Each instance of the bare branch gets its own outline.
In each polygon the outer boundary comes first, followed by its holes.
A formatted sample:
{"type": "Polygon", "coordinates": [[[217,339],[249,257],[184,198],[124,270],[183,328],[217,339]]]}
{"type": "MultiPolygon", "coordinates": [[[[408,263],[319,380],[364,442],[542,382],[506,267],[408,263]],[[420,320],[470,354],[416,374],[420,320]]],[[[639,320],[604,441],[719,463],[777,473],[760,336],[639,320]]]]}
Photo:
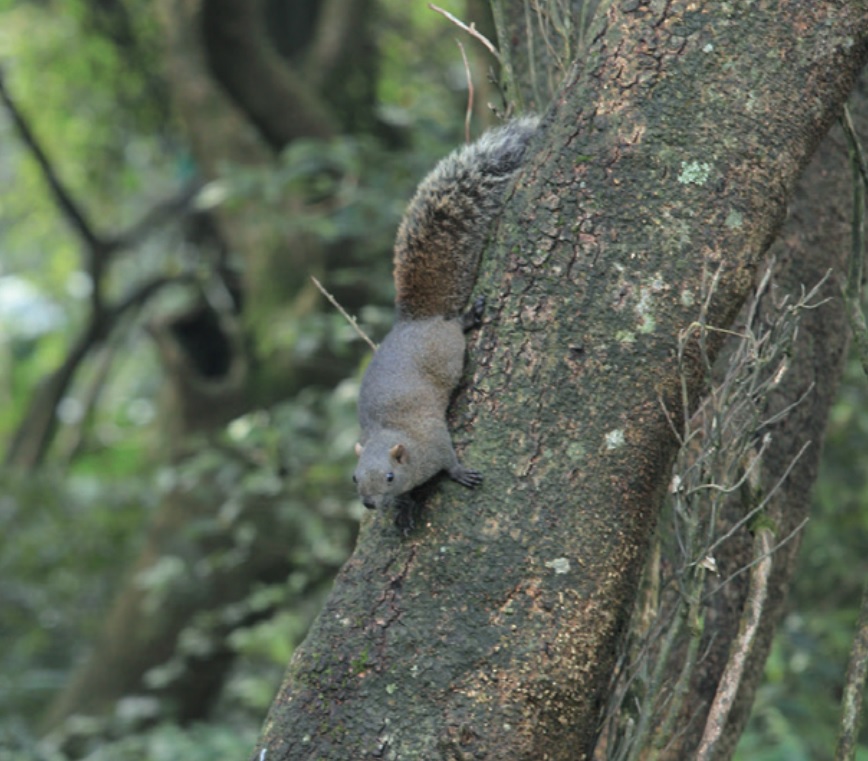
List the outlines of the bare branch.
{"type": "Polygon", "coordinates": [[[190,283],[194,282],[194,276],[188,272],[175,276],[157,276],[140,284],[134,288],[121,300],[109,310],[110,317],[115,320],[119,319],[129,311],[141,307],[160,290],[168,285],[190,283]]]}
{"type": "MultiPolygon", "coordinates": [[[[862,276],[865,255],[864,238],[865,185],[868,181],[868,172],[863,150],[852,122],[849,111],[845,105],[842,123],[847,138],[852,168],[853,206],[852,240],[847,282],[844,286],[844,296],[847,303],[847,310],[857,351],[864,373],[868,378],[868,330],[861,305],[862,291],[862,276]]],[[[863,695],[868,669],[868,583],[863,590],[857,631],[851,649],[843,693],[841,723],[834,761],[851,761],[855,758],[863,695]]]]}
{"type": "Polygon", "coordinates": [[[126,230],[113,237],[107,244],[109,249],[113,252],[133,248],[143,241],[155,230],[170,221],[175,217],[183,214],[188,211],[192,202],[202,188],[202,182],[198,179],[190,182],[183,188],[170,197],[158,202],[142,216],[140,220],[134,223],[126,230]]]}
{"type": "Polygon", "coordinates": [[[18,426],[12,439],[5,458],[6,465],[14,466],[27,470],[37,467],[43,460],[52,440],[56,427],[55,411],[60,401],[67,393],[84,359],[111,334],[120,318],[130,310],[141,306],[161,289],[169,284],[188,281],[191,276],[183,275],[179,277],[157,277],[137,287],[116,305],[100,312],[93,312],[87,325],[74,343],[60,367],[46,379],[44,383],[33,395],[28,409],[18,426]]]}
{"type": "Polygon", "coordinates": [[[87,218],[85,213],[61,180],[57,171],[50,160],[23,113],[6,87],[3,71],[0,67],[0,96],[21,138],[38,164],[43,175],[51,190],[56,202],[72,228],[83,241],[91,252],[102,251],[105,247],[105,242],[97,233],[87,218]]]}
{"type": "Polygon", "coordinates": [[[428,7],[432,10],[441,14],[454,24],[481,42],[497,60],[499,64],[503,64],[502,58],[495,45],[476,29],[473,22],[469,26],[447,11],[429,2],[428,7]]]}
{"type": "Polygon", "coordinates": [[[370,14],[370,4],[365,0],[324,0],[317,15],[316,28],[300,71],[303,80],[311,91],[317,90],[351,57],[358,55],[357,44],[360,29],[365,22],[365,17],[370,14]]]}
{"type": "Polygon", "coordinates": [[[291,70],[275,51],[267,36],[260,4],[246,0],[206,0],[200,4],[202,40],[206,59],[213,73],[255,126],[265,141],[274,151],[278,151],[297,138],[304,137],[329,138],[335,134],[334,118],[328,107],[306,78],[291,70]]]}
{"type": "Polygon", "coordinates": [[[92,348],[102,339],[100,328],[92,319],[73,345],[60,367],[45,380],[32,396],[28,410],[16,430],[6,454],[5,464],[27,470],[35,469],[42,461],[56,428],[56,418],[55,411],[59,402],[65,395],[79,367],[92,348]]]}
{"type": "Polygon", "coordinates": [[[468,98],[465,116],[465,142],[469,144],[471,140],[470,129],[470,125],[474,101],[474,90],[471,73],[467,56],[463,45],[459,40],[455,40],[458,46],[463,60],[468,88],[468,98]]]}
{"type": "Polygon", "coordinates": [[[328,292],[316,277],[311,276],[311,279],[317,288],[327,299],[345,318],[361,338],[366,341],[373,351],[377,350],[377,346],[358,325],[356,318],[349,315],[347,311],[340,305],[332,294],[328,292]]]}
{"type": "Polygon", "coordinates": [[[772,534],[770,529],[762,528],[757,533],[755,541],[755,552],[761,559],[756,565],[751,575],[749,591],[745,602],[746,606],[739,633],[734,641],[729,659],[720,680],[718,689],[708,715],[702,739],[696,755],[696,761],[710,761],[714,756],[715,747],[723,732],[740,684],[747,658],[750,653],[761,619],[767,595],[769,579],[772,567],[771,544],[772,534]]]}
{"type": "Polygon", "coordinates": [[[847,108],[845,106],[842,124],[848,143],[853,175],[853,215],[851,251],[847,279],[843,286],[844,295],[854,343],[864,373],[868,378],[868,328],[861,305],[862,275],[865,252],[864,241],[864,217],[866,173],[864,156],[860,142],[854,128],[847,108]]]}

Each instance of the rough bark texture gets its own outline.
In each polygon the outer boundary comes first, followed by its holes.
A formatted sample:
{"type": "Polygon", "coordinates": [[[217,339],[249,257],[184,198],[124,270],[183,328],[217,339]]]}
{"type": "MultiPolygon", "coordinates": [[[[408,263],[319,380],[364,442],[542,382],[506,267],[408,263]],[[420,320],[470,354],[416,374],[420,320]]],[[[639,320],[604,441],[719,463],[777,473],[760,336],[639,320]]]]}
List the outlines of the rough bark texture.
{"type": "MultiPolygon", "coordinates": [[[[755,271],[777,230],[799,171],[838,112],[865,58],[868,17],[864,3],[811,1],[738,6],[675,1],[613,3],[581,69],[564,85],[504,218],[480,287],[489,293],[489,321],[472,351],[473,381],[462,411],[470,415],[456,437],[474,435],[464,461],[485,468],[487,482],[477,494],[444,484],[423,525],[407,540],[396,533],[387,514],[365,521],[356,552],[340,574],[331,598],[290,666],[253,758],[283,759],[414,758],[578,759],[591,754],[619,635],[625,629],[676,444],[660,407],[677,408],[680,374],[674,357],[679,333],[699,318],[711,273],[721,272],[705,313],[709,325],[728,326],[751,288],[755,271]]],[[[695,396],[703,376],[697,362],[688,387],[695,396]]]]}

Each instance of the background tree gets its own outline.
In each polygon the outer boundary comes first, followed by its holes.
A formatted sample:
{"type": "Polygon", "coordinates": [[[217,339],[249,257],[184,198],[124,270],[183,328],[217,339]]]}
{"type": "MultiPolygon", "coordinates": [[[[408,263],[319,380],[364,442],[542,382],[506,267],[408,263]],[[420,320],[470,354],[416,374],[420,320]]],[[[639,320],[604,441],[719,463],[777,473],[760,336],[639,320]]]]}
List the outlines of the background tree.
{"type": "MultiPolygon", "coordinates": [[[[452,26],[420,4],[380,2],[162,2],[155,6],[130,0],[104,3],[1,3],[4,115],[0,169],[8,181],[0,211],[3,352],[0,425],[9,443],[4,474],[4,633],[1,747],[26,759],[56,753],[124,758],[246,755],[284,665],[352,542],[359,509],[346,482],[355,432],[352,375],[362,352],[346,324],[324,306],[305,275],[317,272],[352,312],[365,307],[362,315],[375,335],[389,324],[389,246],[402,207],[419,176],[462,135],[466,79],[452,26]],[[32,739],[40,707],[56,692],[43,723],[51,742],[32,739]],[[10,307],[26,297],[28,322],[10,307]]],[[[778,538],[802,521],[795,509],[779,517],[775,505],[803,505],[817,446],[804,451],[781,486],[777,480],[807,438],[817,442],[842,355],[843,330],[820,292],[805,300],[799,286],[819,283],[827,267],[815,253],[821,239],[834,256],[843,251],[850,212],[834,201],[851,183],[827,156],[818,167],[786,243],[763,301],[743,319],[740,340],[723,357],[757,354],[777,370],[766,344],[782,345],[794,357],[779,389],[763,370],[720,360],[716,388],[693,417],[673,419],[686,446],[679,467],[685,484],[663,525],[712,511],[736,524],[744,515],[744,503],[695,507],[706,482],[688,477],[712,468],[708,451],[699,446],[723,419],[737,420],[752,459],[751,499],[772,517],[778,538]],[[772,444],[757,444],[745,431],[803,396],[813,372],[817,388],[772,426],[772,444]],[[728,390],[740,383],[754,389],[747,410],[727,417],[728,390]],[[783,334],[780,342],[762,338],[766,322],[783,334]],[[791,310],[776,308],[784,289],[791,293],[791,310]]],[[[750,574],[746,571],[698,606],[649,581],[618,656],[622,681],[613,687],[599,754],[628,752],[642,735],[674,756],[697,743],[714,682],[718,677],[750,574]],[[655,680],[649,652],[662,652],[664,676],[683,652],[701,654],[692,681],[655,680]],[[670,629],[655,623],[683,619],[691,625],[670,629]]],[[[801,603],[841,590],[832,615],[788,620],[746,741],[747,752],[823,758],[836,702],[830,698],[816,729],[794,733],[799,708],[773,700],[805,661],[812,689],[843,656],[824,653],[823,641],[847,641],[846,595],[857,600],[865,482],[848,475],[846,498],[830,492],[835,518],[819,521],[807,562],[829,574],[852,557],[845,580],[805,591],[801,603]]],[[[541,110],[577,57],[603,61],[622,9],[644,30],[651,7],[612,7],[603,36],[582,33],[593,6],[553,6],[515,15],[515,4],[497,3],[508,101],[541,110]]],[[[656,310],[667,295],[626,276],[615,282],[589,279],[579,329],[540,330],[540,354],[517,329],[555,313],[551,293],[522,309],[505,299],[498,323],[481,334],[491,356],[531,358],[565,345],[568,366],[585,375],[608,328],[589,317],[591,295],[618,290],[628,323],[634,299],[646,292],[656,310]]],[[[424,548],[445,548],[429,566],[446,586],[462,582],[451,561],[468,538],[485,536],[470,553],[493,579],[502,561],[489,539],[504,529],[502,516],[470,522],[464,493],[460,511],[426,512],[431,524],[404,541],[382,515],[365,532],[414,560],[382,601],[397,611],[412,589],[425,589],[424,548]]],[[[576,229],[564,224],[574,192],[545,196],[527,230],[512,232],[519,253],[541,234],[539,247],[490,291],[509,295],[531,285],[577,238],[583,247],[607,243],[597,216],[576,229]]],[[[475,427],[476,460],[489,451],[488,490],[515,481],[526,498],[544,472],[587,456],[570,440],[568,459],[508,459],[501,440],[487,448],[475,427]]],[[[675,35],[617,58],[653,93],[666,88],[643,63],[697,52],[675,35]]],[[[721,581],[750,560],[754,541],[743,528],[712,552],[721,581]]],[[[717,584],[693,574],[695,557],[673,553],[660,532],[659,567],[683,587],[717,584]]],[[[468,38],[477,120],[499,96],[485,78],[491,60],[468,38]]],[[[389,654],[367,648],[349,660],[350,683],[371,685],[389,654]]],[[[570,171],[590,171],[610,140],[630,133],[611,112],[599,148],[569,159],[570,171]]],[[[500,619],[517,625],[524,600],[544,601],[544,587],[518,587],[500,600],[500,619]]],[[[860,426],[852,389],[837,408],[833,443],[860,426]]],[[[541,442],[549,427],[504,421],[514,447],[541,442]]],[[[685,235],[691,220],[668,212],[633,216],[685,235]]],[[[786,586],[795,539],[775,553],[776,588],[786,586]]],[[[615,347],[624,360],[645,335],[633,325],[618,332],[615,347]]],[[[468,655],[451,640],[435,648],[434,628],[421,640],[435,657],[468,655]]],[[[726,742],[734,743],[751,701],[753,687],[743,691],[726,742]]],[[[480,3],[448,8],[493,34],[480,3]]],[[[497,365],[477,346],[477,396],[497,365]]],[[[566,508],[543,515],[549,542],[562,530],[566,508]]],[[[767,617],[754,660],[762,663],[778,610],[767,617]]],[[[713,75],[722,49],[717,39],[698,57],[713,75]]],[[[799,142],[788,130],[771,153],[790,158],[799,142]]],[[[461,721],[455,748],[479,742],[471,722],[461,721]]],[[[843,470],[860,447],[849,442],[832,462],[843,470]]],[[[392,718],[373,728],[394,749],[392,718]]],[[[834,113],[831,86],[817,89],[828,116],[834,113]]],[[[857,69],[853,44],[840,46],[841,61],[857,69]]],[[[675,166],[686,193],[706,191],[675,166]]],[[[740,481],[739,471],[717,471],[718,485],[740,481]]],[[[624,186],[604,208],[626,209],[624,186]]],[[[829,51],[822,36],[795,48],[829,51]]],[[[716,328],[698,302],[691,315],[716,328]]],[[[427,685],[449,675],[438,669],[426,672],[427,685]]],[[[415,602],[410,613],[423,623],[426,606],[415,602]]],[[[549,130],[552,157],[564,141],[549,130]]],[[[578,123],[562,104],[560,122],[578,123]]],[[[563,630],[548,653],[569,642],[563,630]]],[[[408,685],[390,680],[392,698],[408,685]]],[[[597,103],[590,88],[577,103],[597,103]]],[[[517,692],[500,676],[503,696],[517,692]]],[[[417,678],[412,701],[423,707],[417,678]]],[[[490,675],[496,657],[478,667],[490,675]]]]}
{"type": "MultiPolygon", "coordinates": [[[[78,278],[90,295],[68,353],[29,401],[22,375],[12,376],[19,414],[6,458],[11,478],[51,462],[51,455],[119,476],[113,444],[101,441],[106,396],[130,390],[121,382],[112,388],[124,332],[144,325],[158,352],[161,368],[139,361],[132,372],[150,381],[140,400],[141,418],[150,417],[151,399],[162,386],[154,441],[141,441],[124,466],[129,473],[152,461],[140,488],[153,510],[145,538],[91,650],[50,706],[44,723],[59,739],[82,726],[65,720],[78,714],[111,718],[119,705],[135,705],[133,721],[206,717],[238,649],[227,645],[226,634],[269,616],[284,595],[282,581],[290,575],[301,603],[291,618],[299,637],[321,589],[347,551],[355,529],[352,492],[323,486],[345,478],[352,423],[350,393],[334,384],[352,373],[360,357],[340,316],[324,313],[306,274],[318,272],[348,307],[389,298],[388,248],[404,199],[429,159],[408,150],[404,103],[414,77],[374,104],[378,54],[367,28],[375,22],[370,3],[164,4],[156,17],[150,7],[131,3],[78,4],[60,27],[76,34],[70,55],[103,73],[128,65],[148,83],[139,89],[160,101],[159,131],[118,134],[117,160],[105,169],[115,184],[127,142],[137,138],[166,163],[166,178],[194,175],[175,202],[159,203],[120,234],[100,232],[89,218],[113,218],[117,185],[100,197],[66,179],[66,166],[89,158],[44,140],[27,101],[48,51],[21,45],[9,57],[5,103],[12,122],[65,219],[82,241],[78,278]],[[305,442],[325,436],[330,427],[343,433],[343,446],[330,454],[305,442]],[[57,409],[81,410],[79,421],[56,432],[57,409]],[[360,287],[356,272],[370,258],[376,265],[368,287],[360,287]],[[336,138],[338,130],[357,130],[357,137],[336,138]],[[393,103],[389,119],[373,109],[393,103]],[[285,409],[273,405],[290,397],[296,401],[285,409]],[[257,82],[253,101],[244,83],[257,82]],[[84,208],[105,201],[98,214],[84,208]],[[182,226],[162,227],[181,216],[182,226]]],[[[52,10],[26,5],[4,9],[21,42],[52,10]]],[[[419,17],[384,8],[379,19],[394,40],[419,17]]],[[[458,131],[440,134],[441,144],[453,144],[458,131]]],[[[383,324],[386,309],[369,317],[383,324]]]]}

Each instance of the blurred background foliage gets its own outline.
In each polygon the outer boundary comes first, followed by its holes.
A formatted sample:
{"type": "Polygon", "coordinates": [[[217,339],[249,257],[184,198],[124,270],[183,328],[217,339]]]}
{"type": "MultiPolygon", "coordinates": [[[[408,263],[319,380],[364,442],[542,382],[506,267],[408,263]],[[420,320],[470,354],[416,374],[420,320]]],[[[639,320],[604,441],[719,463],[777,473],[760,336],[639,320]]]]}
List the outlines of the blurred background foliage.
{"type": "MultiPolygon", "coordinates": [[[[185,433],[182,456],[166,456],[173,423],[167,418],[165,366],[155,345],[153,325],[190,304],[182,286],[164,289],[113,327],[110,337],[90,352],[56,409],[57,433],[39,468],[0,470],[0,754],[5,759],[241,759],[248,754],[294,645],[299,642],[351,547],[360,510],[349,479],[355,430],[355,394],[365,347],[343,319],[322,303],[313,311],[266,304],[268,318],[253,325],[260,362],[289,346],[292,362],[327,355],[346,381],[306,383],[290,395],[249,406],[216,430],[185,433]],[[170,655],[146,670],[141,693],[128,695],[99,716],[69,716],[44,737],[46,709],[95,649],[114,599],[126,583],[139,592],[144,611],[164,610],[230,578],[232,569],[252,564],[272,544],[287,557],[229,600],[196,609],[179,631],[170,655]],[[227,666],[206,708],[194,713],[177,710],[167,686],[210,657],[227,666]],[[176,495],[194,498],[209,508],[152,539],[162,504],[176,495]]],[[[395,228],[415,184],[433,162],[462,140],[467,86],[455,28],[421,2],[384,0],[366,5],[376,74],[373,113],[326,138],[296,138],[258,166],[218,157],[219,173],[205,173],[173,96],[162,4],[133,0],[0,0],[0,64],[3,79],[65,184],[97,230],[109,236],[136,223],[146,211],[195,177],[203,183],[191,209],[152,229],[134,250],[117,255],[106,275],[105,292],[118,298],[142,278],[185,274],[208,282],[214,265],[211,211],[252,210],[288,240],[308,239],[336,254],[311,263],[310,271],[292,272],[300,289],[312,273],[345,298],[375,339],[383,335],[391,319],[390,249],[395,228]]],[[[801,572],[792,591],[792,611],[780,633],[738,758],[757,760],[832,758],[840,688],[862,584],[868,572],[868,393],[854,364],[833,414],[813,520],[805,530],[801,572]]],[[[93,287],[82,249],[6,110],[0,109],[0,443],[12,442],[40,383],[60,366],[88,318],[93,287]]],[[[475,133],[485,126],[486,101],[501,102],[484,75],[493,62],[476,42],[464,38],[476,86],[475,133]]],[[[487,30],[484,2],[443,2],[445,8],[487,30]]]]}

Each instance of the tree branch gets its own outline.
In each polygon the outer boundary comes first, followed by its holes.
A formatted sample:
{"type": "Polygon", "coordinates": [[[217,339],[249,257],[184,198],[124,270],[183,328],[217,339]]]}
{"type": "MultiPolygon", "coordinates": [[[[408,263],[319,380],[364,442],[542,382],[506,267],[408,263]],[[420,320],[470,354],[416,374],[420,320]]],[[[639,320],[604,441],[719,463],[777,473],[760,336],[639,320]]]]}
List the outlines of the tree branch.
{"type": "Polygon", "coordinates": [[[842,703],[842,717],[835,757],[835,761],[851,761],[855,758],[861,714],[862,703],[868,669],[868,584],[864,586],[860,609],[860,614],[847,668],[842,703]]]}
{"type": "Polygon", "coordinates": [[[191,181],[183,188],[170,197],[158,202],[151,208],[136,222],[132,224],[129,228],[113,237],[108,243],[109,249],[113,252],[134,248],[141,243],[158,228],[187,212],[204,184],[199,179],[191,181]]]}
{"type": "Polygon", "coordinates": [[[696,755],[696,761],[712,761],[717,750],[717,744],[723,733],[733,704],[740,686],[747,659],[750,654],[763,614],[772,566],[772,534],[769,528],[761,528],[757,533],[755,544],[755,553],[758,560],[751,574],[750,586],[739,634],[734,642],[727,665],[720,679],[718,688],[706,721],[705,730],[696,755]]]}
{"type": "Polygon", "coordinates": [[[234,100],[245,112],[269,145],[277,151],[298,137],[328,138],[335,133],[332,118],[320,99],[302,77],[294,76],[273,48],[265,33],[260,1],[247,0],[202,0],[201,18],[205,52],[212,70],[234,100]]]}
{"type": "MultiPolygon", "coordinates": [[[[868,173],[863,150],[852,121],[849,109],[845,107],[842,122],[847,140],[852,169],[853,203],[853,217],[848,275],[843,289],[857,353],[865,375],[868,380],[868,331],[862,306],[863,273],[865,253],[864,226],[865,204],[865,187],[868,182],[868,173]]],[[[834,761],[852,761],[856,754],[863,696],[868,670],[868,582],[863,589],[857,628],[851,649],[844,685],[841,722],[834,761]]]]}
{"type": "Polygon", "coordinates": [[[4,72],[0,67],[0,96],[22,140],[37,162],[57,204],[75,233],[79,236],[90,252],[104,250],[105,243],[95,230],[82,209],[65,186],[25,117],[6,86],[4,72]]]}
{"type": "Polygon", "coordinates": [[[357,40],[360,28],[365,22],[365,15],[371,13],[371,3],[367,0],[325,0],[321,5],[317,20],[317,25],[302,68],[305,79],[316,89],[329,80],[343,65],[347,56],[353,53],[353,43],[357,40]]]}
{"type": "Polygon", "coordinates": [[[111,238],[100,234],[90,222],[83,208],[64,184],[25,116],[6,87],[3,69],[0,67],[0,97],[10,115],[22,141],[29,150],[39,166],[58,207],[70,226],[83,243],[86,257],[86,268],[91,278],[91,303],[94,316],[93,325],[97,331],[103,320],[103,276],[112,254],[118,251],[136,246],[158,227],[186,210],[201,187],[201,181],[193,181],[171,198],[157,203],[128,229],[111,238]]]}
{"type": "Polygon", "coordinates": [[[27,410],[11,439],[5,458],[5,465],[26,470],[34,470],[43,460],[56,430],[56,408],[67,393],[82,362],[95,347],[101,344],[114,328],[118,320],[131,310],[138,308],[165,286],[174,283],[190,282],[191,276],[183,275],[176,277],[157,277],[135,288],[123,299],[113,306],[91,315],[88,323],[70,349],[60,367],[46,379],[33,395],[27,410]]]}

